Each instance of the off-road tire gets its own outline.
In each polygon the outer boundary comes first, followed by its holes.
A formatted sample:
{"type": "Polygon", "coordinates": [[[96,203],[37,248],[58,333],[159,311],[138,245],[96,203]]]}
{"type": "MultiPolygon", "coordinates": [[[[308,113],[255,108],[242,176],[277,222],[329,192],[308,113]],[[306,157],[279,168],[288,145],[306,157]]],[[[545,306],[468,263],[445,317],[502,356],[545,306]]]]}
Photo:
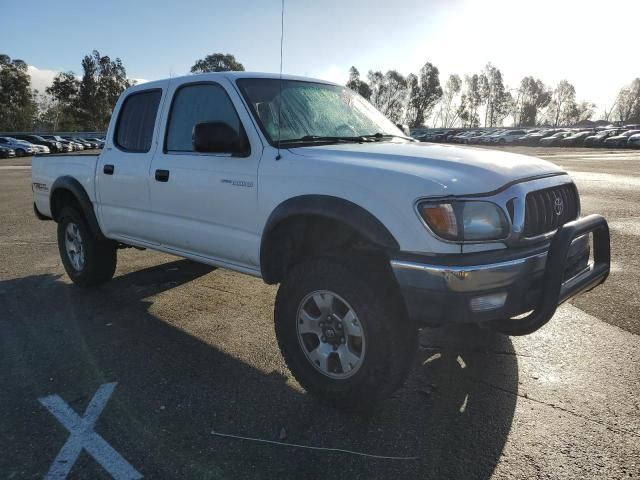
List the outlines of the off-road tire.
{"type": "Polygon", "coordinates": [[[63,208],[58,217],[57,234],[59,252],[66,272],[74,284],[80,287],[89,287],[105,283],[113,277],[117,262],[117,246],[115,242],[109,240],[97,238],[91,231],[82,213],[72,206],[68,206],[63,208]],[[84,253],[84,265],[80,270],[76,269],[70,259],[65,246],[65,238],[67,227],[71,222],[77,225],[82,241],[82,246],[84,253]]]}
{"type": "Polygon", "coordinates": [[[401,386],[410,370],[417,347],[418,333],[417,326],[408,320],[392,279],[385,270],[360,268],[357,264],[332,257],[322,257],[300,263],[288,272],[277,293],[274,313],[276,334],[279,346],[288,368],[302,387],[321,401],[341,410],[368,410],[377,402],[389,396],[401,386]],[[327,290],[335,293],[348,302],[357,315],[366,338],[367,346],[361,365],[354,375],[345,379],[330,378],[318,370],[306,356],[297,334],[298,310],[303,299],[309,294],[319,290],[327,290]]]}

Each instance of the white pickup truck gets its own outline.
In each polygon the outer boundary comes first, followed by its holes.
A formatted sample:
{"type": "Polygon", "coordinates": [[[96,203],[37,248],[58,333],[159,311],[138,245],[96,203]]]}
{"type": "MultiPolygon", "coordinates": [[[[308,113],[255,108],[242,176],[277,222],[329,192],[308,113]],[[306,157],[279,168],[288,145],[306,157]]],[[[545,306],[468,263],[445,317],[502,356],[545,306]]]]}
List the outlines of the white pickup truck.
{"type": "Polygon", "coordinates": [[[399,388],[409,370],[417,345],[418,328],[454,322],[476,323],[512,336],[531,333],[546,323],[562,301],[603,283],[610,270],[609,235],[606,220],[596,214],[581,219],[579,195],[569,175],[551,163],[526,156],[475,148],[420,143],[408,137],[359,95],[339,85],[304,78],[240,72],[225,72],[154,81],[125,90],[114,109],[104,149],[99,155],[55,155],[33,160],[32,183],[36,216],[57,221],[59,251],[65,268],[73,283],[84,288],[107,281],[115,274],[117,249],[132,246],[153,249],[259,277],[269,284],[280,284],[274,311],[276,337],[289,368],[304,388],[338,408],[365,408],[399,388]]]}

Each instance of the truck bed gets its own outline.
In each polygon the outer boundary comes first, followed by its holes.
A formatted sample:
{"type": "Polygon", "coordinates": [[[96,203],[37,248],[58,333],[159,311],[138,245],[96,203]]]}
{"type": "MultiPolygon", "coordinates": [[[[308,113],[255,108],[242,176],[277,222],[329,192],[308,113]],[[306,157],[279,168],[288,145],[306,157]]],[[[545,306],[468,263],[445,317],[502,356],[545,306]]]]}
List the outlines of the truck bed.
{"type": "Polygon", "coordinates": [[[34,200],[38,211],[45,216],[51,216],[49,194],[54,182],[61,177],[71,177],[79,183],[86,192],[92,202],[95,202],[95,172],[98,161],[99,153],[85,152],[62,153],[44,156],[35,156],[32,161],[32,186],[34,194],[34,200]]]}

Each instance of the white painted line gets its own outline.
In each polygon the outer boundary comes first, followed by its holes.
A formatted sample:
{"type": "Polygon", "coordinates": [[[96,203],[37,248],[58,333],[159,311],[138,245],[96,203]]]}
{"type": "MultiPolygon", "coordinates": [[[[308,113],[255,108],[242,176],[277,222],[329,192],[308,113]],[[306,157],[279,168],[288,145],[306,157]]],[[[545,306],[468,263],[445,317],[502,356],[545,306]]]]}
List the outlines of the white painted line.
{"type": "Polygon", "coordinates": [[[0,170],[26,170],[31,169],[31,166],[0,166],[0,170]]]}
{"type": "Polygon", "coordinates": [[[423,364],[424,365],[438,359],[442,357],[441,353],[435,353],[424,361],[423,364]]]}
{"type": "Polygon", "coordinates": [[[469,396],[468,392],[465,396],[463,403],[460,407],[459,410],[460,413],[464,413],[466,410],[468,402],[469,396]]]}
{"type": "Polygon", "coordinates": [[[341,453],[378,459],[395,460],[416,460],[420,458],[416,456],[411,457],[389,456],[377,455],[365,453],[343,449],[335,448],[318,447],[314,446],[295,444],[283,442],[262,439],[221,433],[213,431],[210,433],[216,436],[263,443],[281,446],[305,449],[317,450],[341,453]]]}
{"type": "Polygon", "coordinates": [[[462,369],[466,368],[466,364],[460,355],[457,356],[457,361],[461,369],[462,369]]]}
{"type": "Polygon", "coordinates": [[[89,404],[81,419],[59,395],[53,395],[41,398],[38,401],[50,411],[71,434],[67,441],[59,452],[45,477],[45,480],[63,479],[67,477],[83,449],[90,455],[116,480],[126,480],[139,479],[143,476],[133,468],[126,460],[97,433],[93,429],[115,388],[116,382],[101,385],[89,404]]]}

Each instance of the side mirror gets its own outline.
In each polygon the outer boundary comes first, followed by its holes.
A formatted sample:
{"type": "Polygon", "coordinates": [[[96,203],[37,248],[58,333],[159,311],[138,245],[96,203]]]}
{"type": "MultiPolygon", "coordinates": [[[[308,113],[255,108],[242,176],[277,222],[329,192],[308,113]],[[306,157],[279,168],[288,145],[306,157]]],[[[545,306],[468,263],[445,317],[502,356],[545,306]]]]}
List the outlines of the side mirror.
{"type": "Polygon", "coordinates": [[[196,124],[193,129],[192,142],[194,151],[206,153],[227,153],[243,155],[248,153],[249,150],[247,142],[243,136],[238,134],[230,125],[224,122],[206,122],[196,124]]]}

